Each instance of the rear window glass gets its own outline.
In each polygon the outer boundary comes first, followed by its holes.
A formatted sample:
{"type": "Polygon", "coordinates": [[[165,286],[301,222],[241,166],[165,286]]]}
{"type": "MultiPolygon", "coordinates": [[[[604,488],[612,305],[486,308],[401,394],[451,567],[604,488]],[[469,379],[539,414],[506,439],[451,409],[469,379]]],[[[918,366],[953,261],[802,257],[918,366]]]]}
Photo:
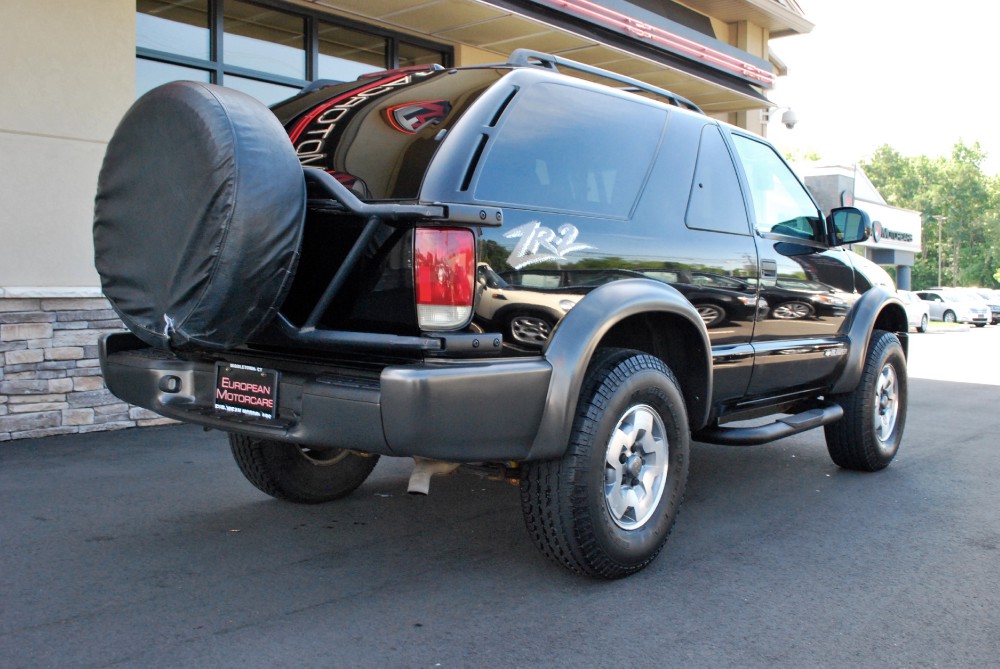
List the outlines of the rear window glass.
{"type": "Polygon", "coordinates": [[[690,228],[748,235],[750,230],[742,193],[734,165],[719,128],[714,125],[706,125],[702,131],[701,143],[686,216],[686,223],[690,228]]]}
{"type": "Polygon", "coordinates": [[[475,198],[480,201],[627,218],[637,198],[656,151],[666,117],[666,110],[599,92],[552,83],[541,83],[527,89],[517,96],[502,123],[497,137],[486,155],[475,189],[475,198]]]}

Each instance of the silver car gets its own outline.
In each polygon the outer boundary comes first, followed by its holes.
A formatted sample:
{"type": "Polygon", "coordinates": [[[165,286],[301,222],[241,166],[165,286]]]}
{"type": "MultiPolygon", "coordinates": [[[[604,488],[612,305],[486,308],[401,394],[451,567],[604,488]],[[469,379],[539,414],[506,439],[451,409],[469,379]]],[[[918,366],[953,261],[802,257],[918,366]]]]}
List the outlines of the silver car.
{"type": "Polygon", "coordinates": [[[984,327],[990,320],[989,308],[983,303],[974,301],[959,291],[952,289],[932,289],[915,292],[919,297],[928,303],[931,319],[952,322],[971,323],[979,327],[984,327]]]}
{"type": "Polygon", "coordinates": [[[898,290],[897,293],[903,303],[907,314],[908,324],[910,328],[915,328],[918,332],[923,333],[927,331],[930,318],[930,311],[929,304],[923,300],[915,293],[905,290],[898,290]]]}
{"type": "Polygon", "coordinates": [[[984,300],[990,308],[991,320],[991,324],[995,325],[1000,323],[1000,291],[996,290],[975,288],[969,290],[984,300]]]}

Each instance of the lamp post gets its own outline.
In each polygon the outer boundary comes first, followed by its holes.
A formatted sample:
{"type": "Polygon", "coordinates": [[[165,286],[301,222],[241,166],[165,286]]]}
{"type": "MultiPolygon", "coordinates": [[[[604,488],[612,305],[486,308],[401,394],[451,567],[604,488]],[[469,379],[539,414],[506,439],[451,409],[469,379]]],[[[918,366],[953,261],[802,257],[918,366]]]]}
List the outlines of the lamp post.
{"type": "Polygon", "coordinates": [[[938,221],[938,246],[937,250],[938,256],[938,269],[937,286],[942,286],[942,227],[943,221],[947,220],[947,216],[943,215],[934,215],[931,217],[938,221]]]}

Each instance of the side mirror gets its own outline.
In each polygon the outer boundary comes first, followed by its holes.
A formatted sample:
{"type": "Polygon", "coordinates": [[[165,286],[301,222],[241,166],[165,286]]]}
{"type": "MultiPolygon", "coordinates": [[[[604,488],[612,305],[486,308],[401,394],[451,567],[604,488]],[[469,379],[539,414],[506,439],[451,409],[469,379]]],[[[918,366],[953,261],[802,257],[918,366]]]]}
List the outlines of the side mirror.
{"type": "MultiPolygon", "coordinates": [[[[855,207],[840,207],[832,210],[826,221],[832,240],[832,245],[837,246],[857,243],[865,241],[873,237],[874,231],[870,218],[866,212],[855,207]]],[[[878,241],[876,235],[874,241],[878,241]]]]}

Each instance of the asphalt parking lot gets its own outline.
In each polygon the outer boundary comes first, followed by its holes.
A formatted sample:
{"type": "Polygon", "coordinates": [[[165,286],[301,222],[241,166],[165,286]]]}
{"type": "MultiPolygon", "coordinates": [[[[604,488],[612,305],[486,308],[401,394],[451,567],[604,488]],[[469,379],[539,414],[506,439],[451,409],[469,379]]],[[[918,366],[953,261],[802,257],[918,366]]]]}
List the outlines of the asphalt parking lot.
{"type": "Polygon", "coordinates": [[[829,460],[819,431],[748,449],[695,444],[686,502],[667,548],[650,568],[628,579],[607,583],[575,577],[548,563],[531,545],[521,522],[517,488],[462,472],[433,482],[428,498],[405,494],[410,461],[383,459],[367,483],[347,499],[324,506],[298,506],[269,499],[241,478],[221,434],[183,425],[0,444],[0,668],[58,667],[989,667],[1000,659],[1000,451],[996,447],[1000,424],[1000,326],[911,335],[909,415],[902,450],[887,471],[866,475],[838,470],[829,460]]]}

